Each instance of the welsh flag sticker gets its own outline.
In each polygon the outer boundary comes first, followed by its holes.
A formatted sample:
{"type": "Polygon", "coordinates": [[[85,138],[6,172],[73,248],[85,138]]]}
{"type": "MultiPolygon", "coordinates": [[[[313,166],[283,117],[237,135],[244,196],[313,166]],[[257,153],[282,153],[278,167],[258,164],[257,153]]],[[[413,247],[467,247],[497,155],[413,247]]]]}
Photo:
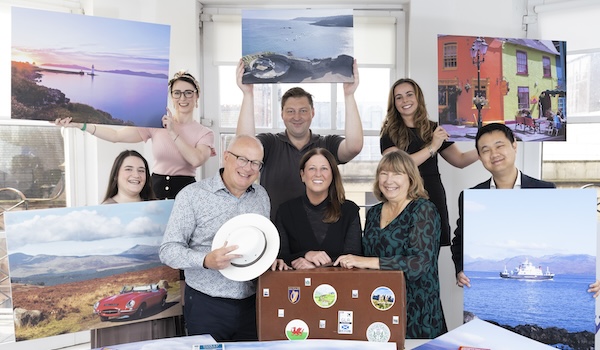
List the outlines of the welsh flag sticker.
{"type": "Polygon", "coordinates": [[[298,319],[294,319],[289,322],[286,326],[285,330],[286,336],[289,340],[304,340],[308,338],[309,333],[309,329],[307,324],[302,320],[298,319]]]}

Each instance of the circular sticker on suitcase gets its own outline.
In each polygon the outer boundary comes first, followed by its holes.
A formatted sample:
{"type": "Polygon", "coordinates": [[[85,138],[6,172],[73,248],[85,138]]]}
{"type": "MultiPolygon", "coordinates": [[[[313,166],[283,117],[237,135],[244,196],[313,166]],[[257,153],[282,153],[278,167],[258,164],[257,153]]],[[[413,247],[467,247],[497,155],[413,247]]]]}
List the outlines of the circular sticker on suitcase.
{"type": "Polygon", "coordinates": [[[290,340],[304,340],[308,338],[309,333],[309,329],[307,324],[302,320],[298,319],[294,319],[289,322],[286,326],[285,331],[286,337],[290,340]]]}
{"type": "Polygon", "coordinates": [[[380,286],[374,290],[371,294],[371,302],[374,307],[379,310],[384,311],[390,309],[394,305],[395,301],[395,296],[393,291],[389,288],[384,286],[380,286]]]}
{"type": "Polygon", "coordinates": [[[385,324],[381,322],[375,322],[370,324],[366,332],[367,340],[373,342],[388,342],[391,336],[390,328],[385,324]]]}
{"type": "Polygon", "coordinates": [[[334,305],[337,299],[337,292],[334,287],[328,284],[321,284],[314,289],[313,296],[313,300],[319,307],[324,308],[328,308],[334,305]]]}

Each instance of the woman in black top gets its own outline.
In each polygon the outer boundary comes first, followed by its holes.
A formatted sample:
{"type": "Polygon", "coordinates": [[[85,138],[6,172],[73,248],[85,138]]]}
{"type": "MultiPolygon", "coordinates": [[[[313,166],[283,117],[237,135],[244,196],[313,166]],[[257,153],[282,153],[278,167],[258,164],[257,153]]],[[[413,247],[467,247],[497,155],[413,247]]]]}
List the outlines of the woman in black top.
{"type": "Polygon", "coordinates": [[[304,195],[283,203],[279,208],[276,215],[276,223],[281,239],[279,258],[273,268],[286,269],[290,266],[296,269],[309,269],[321,266],[329,266],[340,254],[362,254],[361,241],[361,229],[358,206],[353,202],[345,199],[345,194],[340,174],[334,157],[328,150],[321,148],[316,148],[307,152],[300,161],[300,174],[306,190],[304,195]]]}
{"type": "Polygon", "coordinates": [[[447,162],[456,167],[463,168],[478,160],[476,149],[464,153],[452,142],[448,142],[449,134],[440,126],[429,120],[422,90],[414,80],[405,78],[397,81],[393,84],[390,90],[386,117],[381,130],[380,146],[382,154],[398,150],[407,151],[418,167],[431,201],[435,204],[441,218],[442,229],[440,242],[442,247],[450,245],[450,229],[445,190],[441,181],[441,177],[439,172],[437,154],[439,153],[447,162]]]}

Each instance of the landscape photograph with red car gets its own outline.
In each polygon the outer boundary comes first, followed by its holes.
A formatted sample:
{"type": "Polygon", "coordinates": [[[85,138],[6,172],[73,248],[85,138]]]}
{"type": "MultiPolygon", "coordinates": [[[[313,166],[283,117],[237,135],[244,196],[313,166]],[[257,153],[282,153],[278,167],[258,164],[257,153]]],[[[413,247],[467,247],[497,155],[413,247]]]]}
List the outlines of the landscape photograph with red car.
{"type": "Polygon", "coordinates": [[[158,253],[164,230],[173,204],[172,200],[154,201],[70,208],[57,208],[11,212],[6,214],[6,239],[15,323],[15,340],[21,341],[92,329],[118,326],[122,324],[182,315],[179,271],[160,263],[158,253]]]}

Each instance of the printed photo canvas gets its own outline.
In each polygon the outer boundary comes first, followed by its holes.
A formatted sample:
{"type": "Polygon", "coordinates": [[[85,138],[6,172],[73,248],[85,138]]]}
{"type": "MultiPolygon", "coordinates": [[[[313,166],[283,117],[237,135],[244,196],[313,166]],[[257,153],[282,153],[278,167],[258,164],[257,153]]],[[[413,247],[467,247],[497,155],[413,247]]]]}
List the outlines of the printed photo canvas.
{"type": "Polygon", "coordinates": [[[242,52],[245,68],[242,83],[310,83],[315,82],[334,83],[353,82],[353,17],[352,10],[305,9],[307,10],[242,10],[242,52]]]}
{"type": "Polygon", "coordinates": [[[471,281],[471,288],[464,287],[464,322],[477,318],[494,323],[512,331],[552,346],[565,344],[571,349],[588,349],[594,347],[597,319],[595,315],[596,301],[587,290],[596,279],[597,263],[597,204],[596,191],[592,189],[521,189],[517,190],[465,190],[464,195],[464,271],[471,281]]]}
{"type": "Polygon", "coordinates": [[[518,141],[566,141],[567,127],[566,41],[561,41],[497,37],[445,35],[439,34],[438,39],[438,103],[439,123],[451,136],[450,141],[466,141],[474,139],[478,129],[483,125],[494,122],[504,123],[514,131],[518,141]]]}
{"type": "Polygon", "coordinates": [[[485,321],[478,319],[474,319],[422,345],[416,347],[414,350],[492,350],[509,350],[516,349],[539,350],[551,350],[555,348],[519,335],[485,321]]]}
{"type": "Polygon", "coordinates": [[[12,34],[11,119],[52,120],[57,118],[72,117],[74,121],[100,124],[141,126],[146,127],[161,127],[161,119],[166,110],[168,94],[170,27],[166,25],[12,7],[12,34]]]}
{"type": "Polygon", "coordinates": [[[179,272],[161,263],[158,256],[158,251],[174,200],[154,201],[68,208],[16,211],[6,212],[6,238],[14,315],[15,337],[17,341],[27,340],[92,329],[116,326],[128,323],[181,315],[179,272]]]}

